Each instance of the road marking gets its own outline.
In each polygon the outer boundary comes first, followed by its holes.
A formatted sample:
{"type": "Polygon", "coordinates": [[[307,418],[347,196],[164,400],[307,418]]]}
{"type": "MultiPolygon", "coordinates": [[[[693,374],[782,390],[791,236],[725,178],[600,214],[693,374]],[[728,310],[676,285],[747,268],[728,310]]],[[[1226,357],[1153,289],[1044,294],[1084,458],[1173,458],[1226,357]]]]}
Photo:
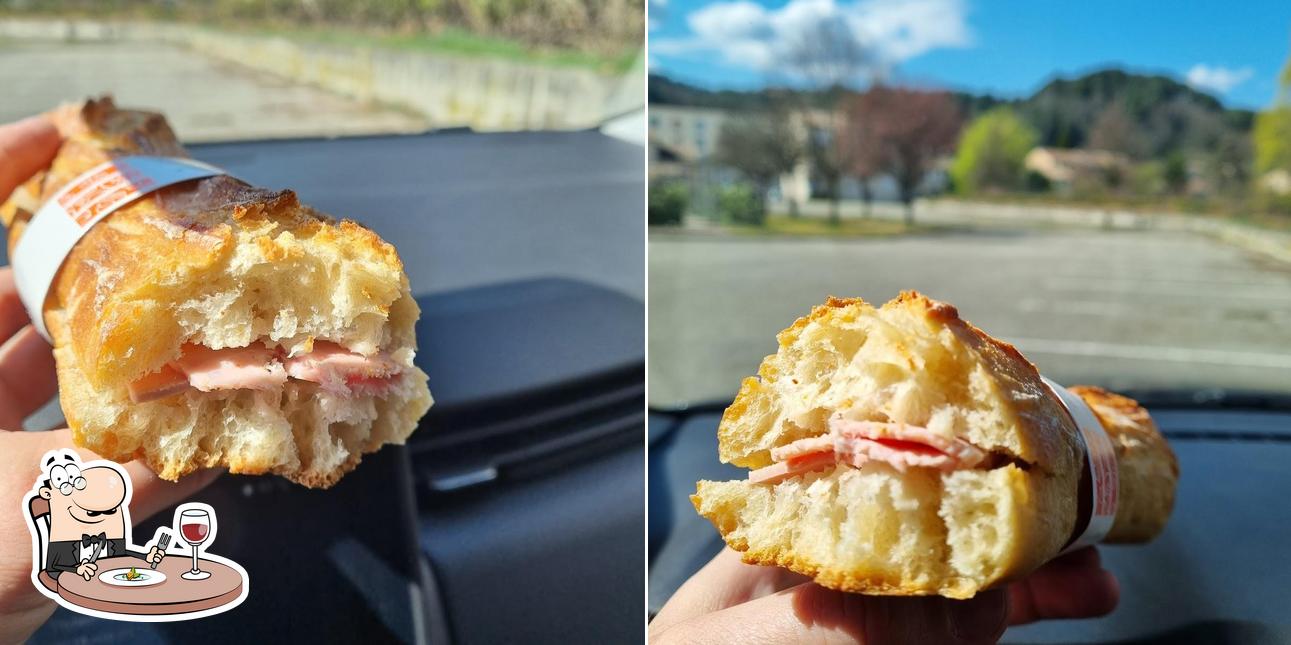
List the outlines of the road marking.
{"type": "Polygon", "coordinates": [[[1110,276],[1091,273],[1087,274],[1067,273],[1049,276],[1054,280],[1059,280],[1065,283],[1096,284],[1113,284],[1118,283],[1131,285],[1180,284],[1210,286],[1229,286],[1233,285],[1249,287],[1291,287],[1291,279],[1279,277],[1270,279],[1256,279],[1254,272],[1247,270],[1230,270],[1231,278],[1226,279],[1221,277],[1222,270],[1217,269],[1203,274],[1198,272],[1190,276],[1182,276],[1177,273],[1171,276],[1165,276],[1157,274],[1145,273],[1133,278],[1110,276]]]}
{"type": "Polygon", "coordinates": [[[1136,294],[1147,295],[1184,296],[1197,299],[1223,298],[1283,302],[1291,299],[1291,292],[1285,291],[1278,292],[1268,289],[1260,289],[1253,291],[1243,291],[1235,289],[1225,289],[1199,293],[1198,289],[1184,286],[1146,285],[1140,282],[1130,282],[1118,284],[1112,281],[1047,279],[1042,283],[1046,288],[1057,291],[1136,294]]]}
{"type": "Polygon", "coordinates": [[[1282,354],[1270,352],[1242,351],[1111,343],[1096,341],[1086,341],[1022,338],[1013,337],[1007,340],[1025,352],[1094,357],[1106,357],[1138,360],[1254,367],[1291,370],[1291,354],[1282,354]]]}
{"type": "Polygon", "coordinates": [[[1078,300],[1048,300],[1040,298],[1024,298],[1018,301],[1017,308],[1022,312],[1097,316],[1120,319],[1131,317],[1157,319],[1167,316],[1181,316],[1196,320],[1212,321],[1259,320],[1267,316],[1266,322],[1291,321],[1291,297],[1282,306],[1262,305],[1252,305],[1245,309],[1208,306],[1198,307],[1192,303],[1180,303],[1169,305],[1149,307],[1137,302],[1078,300]]]}

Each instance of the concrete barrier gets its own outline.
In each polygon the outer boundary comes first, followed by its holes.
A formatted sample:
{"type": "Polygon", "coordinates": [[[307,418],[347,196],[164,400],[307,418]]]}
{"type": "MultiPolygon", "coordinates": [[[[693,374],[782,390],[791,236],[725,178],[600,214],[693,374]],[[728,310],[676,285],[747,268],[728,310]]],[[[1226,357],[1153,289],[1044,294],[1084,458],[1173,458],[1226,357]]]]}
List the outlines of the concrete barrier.
{"type": "Polygon", "coordinates": [[[572,129],[590,128],[622,111],[625,104],[644,105],[643,83],[625,83],[622,78],[585,69],[555,67],[500,59],[353,46],[337,46],[240,33],[189,24],[47,19],[0,19],[0,38],[78,41],[125,40],[161,41],[185,46],[203,54],[365,101],[397,105],[424,115],[434,128],[466,126],[480,131],[572,129]]]}

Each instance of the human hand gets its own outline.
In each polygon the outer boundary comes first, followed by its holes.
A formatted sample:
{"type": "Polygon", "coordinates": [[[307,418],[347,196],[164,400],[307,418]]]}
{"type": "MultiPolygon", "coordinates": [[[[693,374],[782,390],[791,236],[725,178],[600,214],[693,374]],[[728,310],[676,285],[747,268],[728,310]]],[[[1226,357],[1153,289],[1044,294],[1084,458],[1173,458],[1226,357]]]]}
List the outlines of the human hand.
{"type": "Polygon", "coordinates": [[[726,548],[679,589],[648,626],[651,645],[679,643],[770,643],[793,642],[838,643],[994,643],[1007,627],[1047,619],[1096,617],[1110,612],[1117,603],[1120,588],[1111,573],[1101,568],[1098,552],[1091,546],[1057,558],[1019,582],[960,601],[937,597],[897,597],[871,596],[834,591],[812,583],[809,578],[780,568],[743,564],[739,553],[726,548]]]}
{"type": "MultiPolygon", "coordinates": [[[[41,473],[39,460],[47,451],[74,446],[70,429],[41,432],[22,432],[22,421],[48,401],[57,391],[54,359],[48,343],[36,333],[18,297],[10,268],[0,268],[0,643],[25,641],[50,615],[56,605],[35,589],[31,577],[31,537],[22,513],[16,512],[41,473]]],[[[0,127],[0,203],[19,185],[51,162],[60,144],[58,132],[46,119],[37,117],[0,127]]],[[[193,474],[178,483],[165,482],[139,461],[125,465],[134,486],[130,514],[137,521],[185,499],[215,479],[219,471],[207,471],[193,474]]],[[[78,566],[76,573],[87,579],[96,571],[97,565],[86,563],[78,566]]],[[[77,449],[82,462],[101,458],[88,450],[77,449]]]]}
{"type": "Polygon", "coordinates": [[[164,552],[156,546],[152,546],[149,550],[145,560],[150,566],[160,564],[164,556],[164,552]]]}
{"type": "Polygon", "coordinates": [[[91,578],[97,570],[97,564],[87,561],[79,564],[75,572],[87,581],[91,579],[91,578]]]}

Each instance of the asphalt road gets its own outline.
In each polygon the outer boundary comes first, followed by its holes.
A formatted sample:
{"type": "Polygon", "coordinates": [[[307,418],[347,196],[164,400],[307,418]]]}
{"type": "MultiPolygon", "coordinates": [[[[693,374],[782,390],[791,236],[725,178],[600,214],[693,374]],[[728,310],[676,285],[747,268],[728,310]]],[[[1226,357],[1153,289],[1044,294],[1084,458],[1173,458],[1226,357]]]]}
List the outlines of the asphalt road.
{"type": "Polygon", "coordinates": [[[963,317],[994,335],[1014,342],[1048,376],[1066,384],[1093,383],[1112,388],[1235,388],[1291,394],[1291,266],[1272,263],[1215,240],[1188,233],[1062,229],[1032,230],[985,229],[978,231],[853,240],[768,238],[687,233],[651,233],[649,240],[649,395],[652,406],[730,399],[742,377],[754,373],[762,357],[776,350],[775,334],[829,295],[858,296],[879,304],[906,288],[955,304],[963,317]]]}
{"type": "Polygon", "coordinates": [[[0,102],[0,123],[48,110],[59,103],[107,93],[115,94],[118,105],[163,111],[184,142],[347,135],[423,131],[426,125],[423,119],[408,113],[371,105],[210,58],[171,45],[130,42],[79,43],[4,41],[0,43],[0,87],[4,87],[4,100],[0,102]]]}

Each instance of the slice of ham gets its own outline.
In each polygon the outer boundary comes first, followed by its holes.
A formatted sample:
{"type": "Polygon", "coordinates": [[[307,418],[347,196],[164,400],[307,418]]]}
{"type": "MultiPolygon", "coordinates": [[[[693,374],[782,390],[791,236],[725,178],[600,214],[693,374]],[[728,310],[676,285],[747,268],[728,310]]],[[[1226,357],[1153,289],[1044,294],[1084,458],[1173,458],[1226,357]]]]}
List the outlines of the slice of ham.
{"type": "Polygon", "coordinates": [[[281,352],[258,343],[246,347],[214,349],[194,344],[184,345],[180,358],[129,384],[128,389],[131,400],[138,403],[157,400],[193,389],[204,392],[245,389],[256,390],[270,390],[284,385],[288,378],[318,383],[323,390],[345,396],[381,396],[387,393],[403,367],[384,352],[373,356],[362,356],[329,341],[316,341],[310,353],[283,360],[281,352]]]}
{"type": "Polygon", "coordinates": [[[267,390],[281,386],[286,382],[287,374],[282,365],[277,359],[277,352],[258,343],[242,348],[224,348],[218,350],[191,344],[185,346],[181,356],[173,365],[188,377],[190,385],[202,392],[238,389],[267,390]]]}
{"type": "Polygon", "coordinates": [[[835,436],[853,439],[867,439],[881,443],[889,442],[890,446],[897,449],[915,449],[914,444],[930,447],[951,457],[956,463],[971,468],[987,457],[983,451],[964,440],[932,431],[924,427],[900,423],[851,420],[836,416],[830,419],[830,433],[835,436]]]}
{"type": "Polygon", "coordinates": [[[836,461],[833,451],[829,450],[805,454],[800,456],[793,457],[785,461],[778,462],[766,467],[749,472],[749,480],[754,483],[760,483],[775,484],[791,477],[818,470],[822,470],[835,465],[836,461]]]}
{"type": "Polygon", "coordinates": [[[300,356],[289,358],[285,361],[287,374],[293,378],[317,383],[326,391],[343,394],[379,391],[389,386],[391,379],[402,367],[384,352],[371,356],[366,356],[350,351],[339,345],[326,341],[316,341],[311,352],[300,356]]]}
{"type": "Polygon", "coordinates": [[[128,388],[131,401],[135,403],[142,403],[168,397],[191,389],[188,378],[185,374],[167,363],[159,371],[145,376],[129,384],[128,388]]]}
{"type": "Polygon", "coordinates": [[[841,463],[859,468],[872,461],[884,462],[903,473],[912,467],[932,468],[947,472],[962,468],[972,468],[986,458],[986,453],[964,440],[936,433],[922,427],[907,424],[848,420],[837,416],[830,419],[830,430],[828,434],[800,439],[771,450],[772,465],[749,472],[749,480],[755,483],[778,483],[786,479],[841,463]]]}

